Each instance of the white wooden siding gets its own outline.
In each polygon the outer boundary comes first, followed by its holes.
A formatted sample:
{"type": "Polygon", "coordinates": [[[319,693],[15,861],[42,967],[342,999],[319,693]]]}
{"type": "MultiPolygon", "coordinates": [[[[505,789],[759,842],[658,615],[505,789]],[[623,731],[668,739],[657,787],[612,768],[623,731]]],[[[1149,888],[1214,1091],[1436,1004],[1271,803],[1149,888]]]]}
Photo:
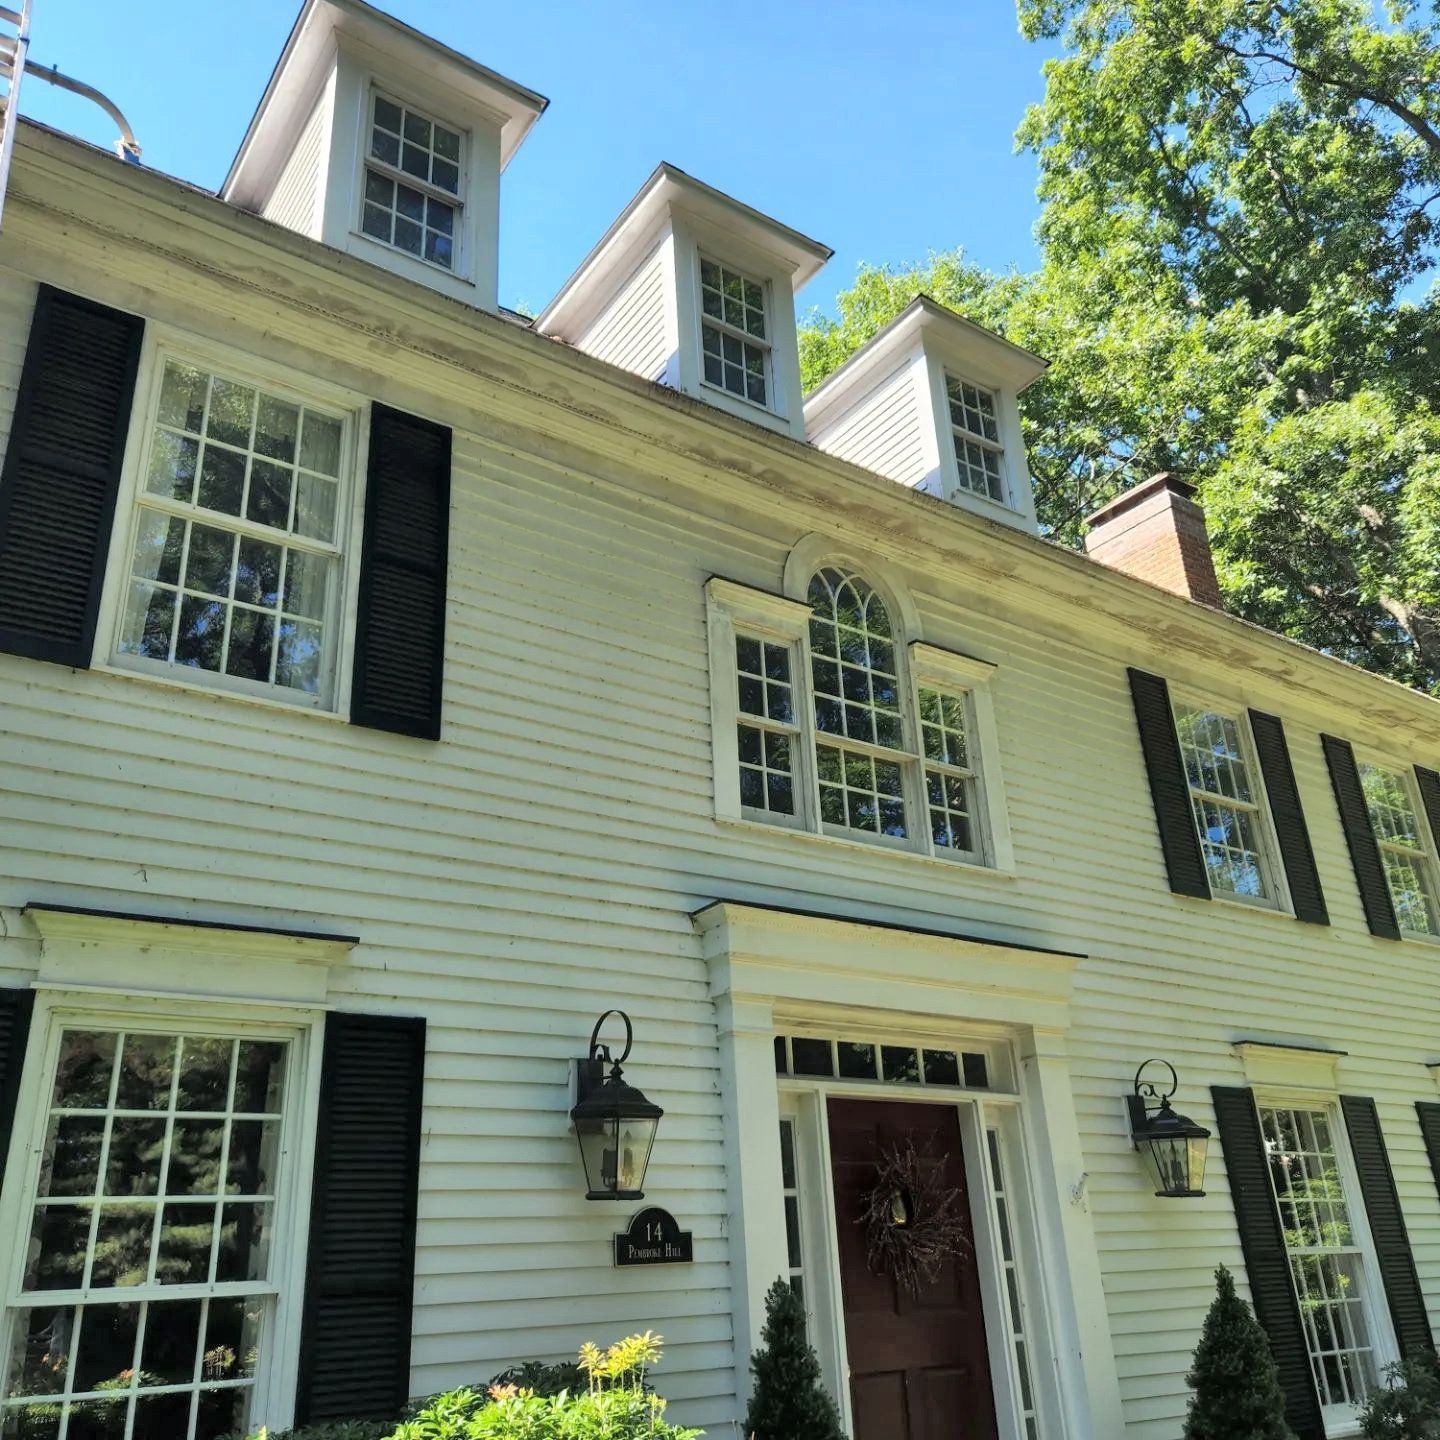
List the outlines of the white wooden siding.
{"type": "Polygon", "coordinates": [[[837,421],[811,438],[816,447],[908,486],[918,486],[929,474],[917,389],[917,369],[909,359],[903,367],[874,387],[837,421]]]}
{"type": "Polygon", "coordinates": [[[275,184],[274,189],[262,210],[264,217],[307,236],[320,238],[324,186],[330,139],[331,118],[333,106],[333,76],[323,90],[309,118],[300,132],[275,184]]]}
{"type": "Polygon", "coordinates": [[[641,266],[577,342],[577,348],[649,380],[658,380],[667,369],[671,352],[666,323],[666,269],[663,250],[656,250],[641,266]]]}
{"type": "MultiPolygon", "coordinates": [[[[708,459],[704,445],[648,452],[606,412],[616,399],[578,363],[562,398],[549,401],[537,342],[515,334],[507,369],[530,385],[528,424],[487,374],[458,370],[455,347],[373,342],[319,306],[286,310],[267,285],[237,289],[243,255],[208,231],[217,258],[204,272],[175,263],[182,227],[170,213],[132,220],[159,236],[153,252],[75,224],[66,254],[53,256],[24,166],[0,245],[0,418],[9,419],[36,274],[425,412],[456,426],[444,737],[434,745],[141,678],[0,657],[0,965],[13,983],[33,973],[37,946],[19,911],[29,900],[355,933],[362,942],[332,982],[341,1004],[429,1018],[412,1390],[484,1380],[501,1365],[654,1326],[668,1341],[659,1381],[679,1419],[728,1433],[731,1314],[715,1015],[689,913],[716,897],[823,911],[1080,952],[1070,1042],[1088,1180],[1131,1440],[1173,1440],[1185,1406],[1184,1378],[1219,1261],[1244,1274],[1217,1140],[1204,1201],[1156,1201],[1129,1144],[1122,1101],[1138,1061],[1158,1053],[1180,1070],[1179,1109],[1212,1125],[1208,1086],[1243,1082],[1233,1040],[1277,1038],[1342,1048],[1341,1087],[1377,1097],[1421,1279],[1440,1329],[1440,1201],[1421,1146],[1412,1103],[1436,1092],[1423,1063],[1440,1052],[1436,946],[1373,940],[1365,927],[1316,732],[1353,733],[1354,716],[1336,702],[1327,714],[1254,669],[1238,681],[1221,650],[1210,663],[1139,624],[1124,633],[1041,608],[1053,559],[1041,553],[1000,581],[983,573],[987,528],[936,510],[957,563],[908,573],[927,642],[991,660],[1017,872],[1012,878],[712,819],[703,583],[713,573],[777,591],[786,552],[806,532],[825,531],[854,552],[854,513],[763,477],[747,483],[708,459]],[[1323,930],[1243,906],[1179,899],[1168,892],[1125,679],[1127,663],[1277,710],[1284,718],[1333,924],[1323,930]],[[600,1010],[616,1003],[636,1019],[632,1079],[665,1108],[648,1193],[696,1234],[695,1266],[617,1271],[608,1262],[616,1212],[585,1202],[567,1113],[569,1070],[600,1010]]],[[[1401,758],[1435,761],[1396,732],[1401,758]]],[[[338,280],[316,266],[315,293],[338,280]]]]}

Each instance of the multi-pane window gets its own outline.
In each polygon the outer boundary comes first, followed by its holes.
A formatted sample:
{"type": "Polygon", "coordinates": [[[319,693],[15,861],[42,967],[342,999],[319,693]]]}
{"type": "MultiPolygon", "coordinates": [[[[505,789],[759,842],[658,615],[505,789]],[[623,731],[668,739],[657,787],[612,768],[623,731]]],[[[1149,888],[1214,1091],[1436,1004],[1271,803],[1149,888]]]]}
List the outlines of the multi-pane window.
{"type": "Polygon", "coordinates": [[[990,1057],[984,1052],[926,1048],[855,1037],[841,1039],[784,1035],[775,1037],[775,1057],[777,1074],[799,1077],[828,1078],[947,1088],[960,1087],[982,1089],[990,1087],[990,1057]]]}
{"type": "Polygon", "coordinates": [[[1359,770],[1370,821],[1379,850],[1397,920],[1401,930],[1420,935],[1440,935],[1440,908],[1436,892],[1436,858],[1420,821],[1404,774],[1371,763],[1360,763],[1359,770]]]}
{"type": "Polygon", "coordinates": [[[1365,1255],[1354,1234],[1329,1111],[1322,1109],[1261,1106],[1259,1112],[1273,1191],[1276,1199],[1314,1377],[1323,1405],[1346,1411],[1362,1403],[1376,1385],[1378,1370],[1364,1292],[1365,1255]]]}
{"type": "Polygon", "coordinates": [[[1274,892],[1264,846],[1260,796],[1246,752],[1239,719],[1177,702],[1174,706],[1174,718],[1198,836],[1212,890],[1247,900],[1272,901],[1274,892]]]}
{"type": "Polygon", "coordinates": [[[701,336],[704,379],[709,383],[762,406],[769,406],[770,343],[768,337],[764,284],[703,256],[700,262],[701,292],[701,336]]]}
{"type": "Polygon", "coordinates": [[[960,696],[920,687],[917,692],[922,743],[925,760],[925,784],[932,842],[938,847],[969,854],[978,850],[975,837],[976,775],[969,762],[965,700],[960,696]]]}
{"type": "Polygon", "coordinates": [[[346,427],[343,418],[290,397],[170,358],[165,363],[138,494],[129,577],[121,608],[117,652],[133,661],[182,669],[194,676],[226,677],[246,688],[294,699],[323,695],[335,649],[334,595],[338,589],[346,427]]]}
{"type": "Polygon", "coordinates": [[[741,802],[744,807],[778,816],[795,815],[793,754],[798,728],[795,717],[790,646],[757,637],[736,635],[736,663],[739,718],[737,724],[741,802]]]}
{"type": "Polygon", "coordinates": [[[404,252],[448,269],[454,269],[461,180],[461,134],[377,93],[372,98],[370,141],[366,160],[361,222],[363,233],[404,252]]]}
{"type": "Polygon", "coordinates": [[[1001,503],[1006,503],[1004,475],[1004,447],[1001,439],[996,395],[990,390],[957,378],[947,377],[946,383],[959,483],[971,492],[1001,503]]]}
{"type": "Polygon", "coordinates": [[[39,1171],[27,1201],[29,1236],[19,1288],[10,1295],[11,1323],[0,1434],[7,1440],[208,1440],[248,1431],[250,1400],[277,1293],[269,1273],[289,1045],[283,1041],[184,1033],[75,1028],[64,1030],[48,1099],[48,1116],[39,1171]]]}
{"type": "Polygon", "coordinates": [[[804,1269],[801,1230],[799,1189],[796,1149],[796,1127],[793,1119],[781,1118],[780,1125],[781,1167],[789,1284],[798,1298],[804,1303],[804,1269]]]}
{"type": "Polygon", "coordinates": [[[1012,1198],[1007,1183],[999,1131],[993,1127],[986,1130],[995,1218],[1006,1291],[1010,1333],[1019,1385],[1019,1402],[1026,1440],[1038,1440],[1038,1427],[1032,1377],[1030,1370],[1030,1347],[1021,1296],[1016,1248],[1012,1198]]]}

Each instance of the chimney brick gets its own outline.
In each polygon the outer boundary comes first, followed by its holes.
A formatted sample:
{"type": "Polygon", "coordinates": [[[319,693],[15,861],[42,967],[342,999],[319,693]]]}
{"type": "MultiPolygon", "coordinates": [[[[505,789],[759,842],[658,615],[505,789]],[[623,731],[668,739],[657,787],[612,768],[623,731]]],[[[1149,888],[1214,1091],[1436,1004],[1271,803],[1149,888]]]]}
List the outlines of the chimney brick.
{"type": "Polygon", "coordinates": [[[1202,508],[1193,498],[1195,488],[1170,472],[1162,472],[1122,493],[1087,518],[1086,550],[1094,560],[1200,604],[1223,608],[1202,508]]]}

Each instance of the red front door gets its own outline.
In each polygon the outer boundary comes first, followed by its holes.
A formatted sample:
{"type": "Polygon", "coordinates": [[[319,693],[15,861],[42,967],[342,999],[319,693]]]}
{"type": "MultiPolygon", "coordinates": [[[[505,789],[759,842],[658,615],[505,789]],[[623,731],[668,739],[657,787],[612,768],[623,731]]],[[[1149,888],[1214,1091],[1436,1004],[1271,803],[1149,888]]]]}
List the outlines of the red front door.
{"type": "Polygon", "coordinates": [[[965,1256],[946,1262],[934,1281],[913,1296],[888,1275],[873,1273],[867,1264],[866,1234],[859,1220],[866,1196],[875,1186],[877,1157],[886,1149],[912,1143],[922,1159],[942,1167],[946,1187],[966,1191],[958,1115],[953,1107],[892,1101],[861,1101],[832,1098],[827,1103],[855,1440],[996,1440],[996,1426],[968,1196],[964,1206],[971,1247],[965,1256]]]}

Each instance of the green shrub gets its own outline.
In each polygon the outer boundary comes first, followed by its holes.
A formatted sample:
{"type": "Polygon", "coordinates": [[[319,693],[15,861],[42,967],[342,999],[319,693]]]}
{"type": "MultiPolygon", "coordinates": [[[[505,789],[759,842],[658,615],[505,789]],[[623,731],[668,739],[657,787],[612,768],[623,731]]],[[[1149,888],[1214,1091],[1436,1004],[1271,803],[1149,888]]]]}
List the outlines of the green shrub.
{"type": "Polygon", "coordinates": [[[531,1360],[511,1367],[492,1377],[488,1389],[514,1387],[530,1391],[539,1396],[548,1397],[564,1392],[575,1394],[588,1387],[585,1373],[577,1362],[550,1363],[531,1360]]]}
{"type": "Polygon", "coordinates": [[[837,1406],[823,1386],[819,1361],[807,1340],[805,1308],[786,1279],[777,1279],[766,1294],[767,1317],[762,1334],[762,1347],[750,1358],[755,1384],[743,1429],[754,1440],[844,1440],[837,1406]]]}
{"type": "Polygon", "coordinates": [[[273,1431],[263,1428],[250,1434],[245,1440],[387,1440],[395,1426],[395,1421],[348,1420],[318,1424],[285,1431],[273,1431]]]}
{"type": "Polygon", "coordinates": [[[1386,1367],[1387,1384],[1371,1394],[1361,1413],[1361,1434],[1368,1440],[1440,1440],[1440,1366],[1433,1355],[1420,1358],[1411,1358],[1386,1367]]]}

